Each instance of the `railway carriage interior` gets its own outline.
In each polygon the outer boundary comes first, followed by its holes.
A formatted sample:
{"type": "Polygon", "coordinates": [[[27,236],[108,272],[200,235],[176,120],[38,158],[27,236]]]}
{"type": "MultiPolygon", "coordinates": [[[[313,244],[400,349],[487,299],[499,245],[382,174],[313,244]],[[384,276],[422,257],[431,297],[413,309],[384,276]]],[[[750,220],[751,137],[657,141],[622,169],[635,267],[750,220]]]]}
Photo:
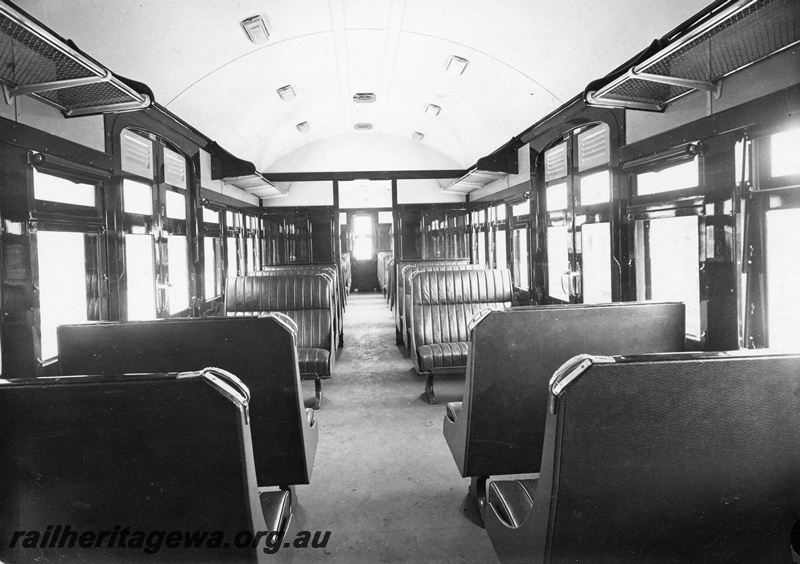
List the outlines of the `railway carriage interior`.
{"type": "Polygon", "coordinates": [[[799,0],[502,1],[336,0],[206,2],[0,0],[0,362],[0,562],[521,562],[554,563],[800,562],[800,18],[799,0]]]}

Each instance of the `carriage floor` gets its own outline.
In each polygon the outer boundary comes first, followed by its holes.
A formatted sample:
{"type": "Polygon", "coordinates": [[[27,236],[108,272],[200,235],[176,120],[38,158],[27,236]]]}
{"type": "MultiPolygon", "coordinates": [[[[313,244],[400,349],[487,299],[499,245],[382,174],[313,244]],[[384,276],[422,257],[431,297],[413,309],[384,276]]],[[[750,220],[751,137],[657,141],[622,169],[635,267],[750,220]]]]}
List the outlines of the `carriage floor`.
{"type": "Polygon", "coordinates": [[[332,378],[323,382],[324,400],[316,416],[320,426],[318,447],[311,485],[297,487],[298,502],[288,541],[298,530],[332,531],[326,548],[291,549],[294,563],[325,561],[346,563],[409,562],[498,562],[485,531],[476,524],[475,510],[467,497],[469,479],[461,478],[441,432],[446,402],[460,400],[463,393],[463,377],[436,378],[437,406],[423,400],[424,380],[416,374],[406,350],[395,343],[393,314],[380,293],[350,294],[345,315],[345,345],[338,354],[332,378]]]}

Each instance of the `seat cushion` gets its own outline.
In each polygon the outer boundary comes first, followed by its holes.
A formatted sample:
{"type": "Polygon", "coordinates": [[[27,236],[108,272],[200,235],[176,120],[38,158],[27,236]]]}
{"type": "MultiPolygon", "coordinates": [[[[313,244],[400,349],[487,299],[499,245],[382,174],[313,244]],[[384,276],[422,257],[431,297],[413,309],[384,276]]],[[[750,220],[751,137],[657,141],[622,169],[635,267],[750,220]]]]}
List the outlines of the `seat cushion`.
{"type": "Polygon", "coordinates": [[[461,367],[466,367],[469,345],[467,342],[454,342],[450,343],[434,343],[417,347],[417,353],[419,358],[420,368],[420,372],[429,372],[434,369],[438,368],[461,367]]]}
{"type": "Polygon", "coordinates": [[[498,480],[490,482],[486,501],[496,510],[498,515],[511,526],[516,528],[523,524],[532,510],[538,479],[520,480],[498,480]]]}
{"type": "Polygon", "coordinates": [[[460,415],[462,408],[462,402],[450,402],[446,404],[446,414],[449,420],[455,423],[460,415]]]}
{"type": "Polygon", "coordinates": [[[298,361],[301,374],[316,374],[321,377],[330,377],[330,353],[328,350],[315,348],[298,348],[298,361]]]}

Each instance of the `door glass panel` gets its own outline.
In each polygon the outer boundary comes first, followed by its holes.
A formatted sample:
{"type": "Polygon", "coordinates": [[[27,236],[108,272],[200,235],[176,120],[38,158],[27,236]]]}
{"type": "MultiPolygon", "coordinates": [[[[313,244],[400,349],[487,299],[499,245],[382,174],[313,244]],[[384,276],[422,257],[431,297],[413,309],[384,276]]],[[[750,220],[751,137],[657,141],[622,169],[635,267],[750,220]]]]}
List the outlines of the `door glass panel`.
{"type": "Polygon", "coordinates": [[[580,178],[580,201],[581,205],[590,205],[609,202],[610,198],[610,173],[607,169],[599,172],[580,178]]]}
{"type": "Polygon", "coordinates": [[[528,251],[527,228],[513,229],[512,239],[513,249],[513,272],[514,282],[516,286],[524,289],[529,289],[529,262],[528,251]]]}
{"type": "Polygon", "coordinates": [[[486,232],[482,231],[477,232],[478,256],[478,264],[483,265],[487,265],[486,246],[486,232]]]}
{"type": "Polygon", "coordinates": [[[696,216],[679,217],[636,221],[637,300],[680,301],[685,303],[686,311],[686,334],[699,340],[701,331],[699,276],[698,221],[696,216]]]}
{"type": "Polygon", "coordinates": [[[168,249],[169,300],[169,310],[170,314],[185,310],[189,307],[189,282],[187,248],[187,236],[179,236],[171,235],[167,237],[168,249]]]}
{"type": "Polygon", "coordinates": [[[87,321],[87,297],[84,234],[80,233],[41,231],[37,233],[41,323],[41,348],[42,360],[47,360],[57,356],[56,328],[60,325],[87,321]]]}
{"type": "Polygon", "coordinates": [[[153,201],[152,186],[128,179],[124,179],[123,184],[123,205],[125,213],[132,213],[144,215],[152,215],[153,211],[153,201]]]}
{"type": "Polygon", "coordinates": [[[796,230],[800,222],[800,209],[769,210],[766,215],[767,239],[767,284],[768,306],[768,344],[770,348],[789,350],[800,350],[800,287],[800,247],[797,243],[796,230]]]}
{"type": "Polygon", "coordinates": [[[147,320],[156,318],[154,251],[153,239],[152,235],[130,234],[125,234],[125,254],[126,260],[128,320],[147,320]]]}
{"type": "Polygon", "coordinates": [[[612,301],[611,282],[611,236],[609,223],[595,223],[581,225],[582,268],[583,303],[607,303],[612,301]]]}
{"type": "Polygon", "coordinates": [[[549,296],[565,301],[569,301],[569,296],[567,292],[566,279],[562,288],[562,273],[569,271],[568,253],[570,246],[569,242],[570,236],[567,226],[549,226],[547,230],[548,279],[549,296]]]}
{"type": "Polygon", "coordinates": [[[355,260],[369,260],[372,258],[373,244],[373,220],[372,216],[364,215],[361,215],[352,217],[353,235],[353,256],[355,260]]]}

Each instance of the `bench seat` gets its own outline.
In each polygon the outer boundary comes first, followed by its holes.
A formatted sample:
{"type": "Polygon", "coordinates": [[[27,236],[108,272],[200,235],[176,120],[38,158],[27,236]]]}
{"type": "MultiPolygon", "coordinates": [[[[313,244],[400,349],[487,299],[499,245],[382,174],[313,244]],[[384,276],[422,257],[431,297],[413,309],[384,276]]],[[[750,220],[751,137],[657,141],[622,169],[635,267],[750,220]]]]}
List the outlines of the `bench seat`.
{"type": "Polygon", "coordinates": [[[433,372],[442,369],[451,369],[456,367],[460,368],[466,366],[468,355],[469,343],[465,342],[455,342],[451,343],[434,343],[417,347],[417,352],[419,359],[420,371],[425,372],[433,372]]]}

